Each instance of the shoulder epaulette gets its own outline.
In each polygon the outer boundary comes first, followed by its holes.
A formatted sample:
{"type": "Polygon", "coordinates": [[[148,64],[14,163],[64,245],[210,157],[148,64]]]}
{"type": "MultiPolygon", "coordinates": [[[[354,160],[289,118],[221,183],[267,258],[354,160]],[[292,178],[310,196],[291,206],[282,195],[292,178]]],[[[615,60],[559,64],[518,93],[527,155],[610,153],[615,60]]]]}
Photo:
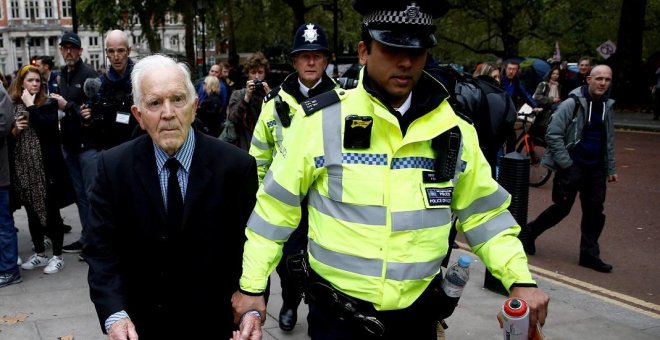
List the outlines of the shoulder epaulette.
{"type": "Polygon", "coordinates": [[[306,116],[312,115],[315,112],[340,101],[340,98],[336,92],[337,91],[332,90],[306,100],[300,103],[306,116]]]}
{"type": "Polygon", "coordinates": [[[264,98],[264,103],[265,103],[272,99],[276,97],[276,96],[279,92],[281,88],[282,87],[278,86],[277,87],[271,90],[264,98]]]}

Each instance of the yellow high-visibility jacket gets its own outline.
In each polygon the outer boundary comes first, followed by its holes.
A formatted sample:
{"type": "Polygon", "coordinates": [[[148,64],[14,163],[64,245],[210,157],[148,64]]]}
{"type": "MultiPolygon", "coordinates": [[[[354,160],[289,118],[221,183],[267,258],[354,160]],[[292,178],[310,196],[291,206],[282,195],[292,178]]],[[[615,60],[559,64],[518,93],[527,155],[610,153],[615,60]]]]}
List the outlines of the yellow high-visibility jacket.
{"type": "MultiPolygon", "coordinates": [[[[285,136],[290,129],[282,124],[280,116],[276,110],[276,104],[278,100],[286,104],[288,108],[288,115],[290,120],[293,120],[296,115],[296,110],[300,101],[307,99],[301,92],[299,88],[298,73],[294,72],[286,77],[281,86],[270,91],[264,99],[262,106],[260,115],[254,129],[249,152],[256,160],[260,186],[276,154],[280,152],[281,146],[285,136]]],[[[314,89],[310,89],[308,95],[313,96],[335,89],[337,85],[331,78],[324,74],[314,89]]]]}
{"type": "MultiPolygon", "coordinates": [[[[492,179],[490,169],[479,148],[476,132],[472,125],[455,114],[445,99],[410,124],[404,138],[397,119],[380,100],[364,88],[362,73],[358,87],[352,90],[334,90],[300,104],[307,115],[294,120],[289,134],[257,194],[257,203],[248,223],[240,286],[243,291],[258,293],[264,291],[268,277],[280,260],[282,244],[299,224],[301,199],[307,195],[309,202],[309,258],[312,269],[344,293],[372,303],[377,310],[394,310],[408,307],[418,298],[441,269],[441,263],[447,252],[452,210],[458,218],[457,229],[464,233],[472,249],[483,261],[491,272],[508,288],[514,283],[534,283],[527,266],[527,258],[517,237],[520,228],[507,209],[511,196],[492,179]],[[434,169],[434,152],[431,147],[431,139],[456,126],[460,129],[462,136],[454,178],[443,182],[429,180],[434,169]],[[343,143],[346,117],[351,115],[368,116],[373,118],[369,149],[345,149],[343,143]]],[[[431,96],[446,92],[440,84],[427,74],[423,74],[419,84],[413,89],[413,108],[417,104],[415,93],[431,96]]]]}

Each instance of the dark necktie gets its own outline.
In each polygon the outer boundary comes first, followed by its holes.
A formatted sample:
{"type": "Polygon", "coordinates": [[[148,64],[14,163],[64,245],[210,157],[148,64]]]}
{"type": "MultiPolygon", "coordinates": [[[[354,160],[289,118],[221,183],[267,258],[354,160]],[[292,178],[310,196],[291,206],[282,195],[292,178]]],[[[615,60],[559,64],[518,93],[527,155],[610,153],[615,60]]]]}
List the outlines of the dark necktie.
{"type": "Polygon", "coordinates": [[[169,169],[168,186],[168,204],[167,208],[168,224],[171,229],[177,230],[181,229],[183,210],[183,202],[181,189],[179,185],[177,174],[180,164],[176,158],[169,158],[164,165],[169,169]]]}

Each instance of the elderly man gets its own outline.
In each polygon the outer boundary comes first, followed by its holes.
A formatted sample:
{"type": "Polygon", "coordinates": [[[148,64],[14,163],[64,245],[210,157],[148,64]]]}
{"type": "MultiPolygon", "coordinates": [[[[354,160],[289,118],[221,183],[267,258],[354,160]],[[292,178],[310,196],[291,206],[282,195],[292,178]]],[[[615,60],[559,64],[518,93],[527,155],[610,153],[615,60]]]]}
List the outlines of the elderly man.
{"type": "Polygon", "coordinates": [[[447,91],[423,70],[429,49],[435,45],[433,18],[442,15],[449,6],[446,1],[430,0],[356,0],[352,5],[363,17],[361,39],[357,49],[362,67],[357,88],[350,90],[335,89],[301,102],[299,109],[305,113],[296,118],[257,195],[257,203],[248,224],[240,288],[232,297],[236,322],[242,319],[240,336],[246,337],[259,328],[257,315],[266,320],[264,294],[270,272],[274,269],[281,255],[282,245],[298,226],[301,216],[301,198],[308,197],[308,266],[301,268],[308,274],[309,316],[309,335],[314,339],[437,339],[437,322],[453,311],[442,288],[441,264],[447,253],[453,213],[458,217],[456,228],[465,234],[473,251],[515,297],[523,298],[530,305],[530,325],[545,322],[549,298],[536,284],[529,271],[522,244],[516,237],[520,228],[507,209],[511,200],[510,195],[491,177],[490,168],[481,151],[474,127],[455,113],[447,103],[447,91]]]}
{"type": "MultiPolygon", "coordinates": [[[[100,151],[108,149],[129,140],[137,124],[135,118],[131,116],[130,110],[133,103],[132,97],[131,72],[134,63],[129,57],[131,50],[126,33],[120,30],[111,30],[105,38],[106,55],[111,66],[106,74],[100,76],[96,82],[97,93],[91,93],[93,87],[85,86],[88,95],[93,95],[90,99],[91,107],[87,107],[81,111],[82,123],[82,133],[85,150],[85,158],[83,163],[85,187],[85,193],[88,199],[91,192],[91,187],[89,183],[93,181],[95,175],[97,155],[100,151]]],[[[85,237],[85,225],[80,239],[63,247],[64,252],[73,253],[81,252],[85,237]]]]}
{"type": "Polygon", "coordinates": [[[152,55],[136,63],[131,74],[134,104],[131,110],[139,125],[148,133],[98,155],[98,173],[91,197],[90,227],[83,252],[89,265],[90,296],[96,308],[102,330],[112,339],[175,339],[201,339],[213,334],[220,338],[229,338],[234,327],[230,302],[231,293],[238,288],[246,222],[255,201],[255,194],[258,186],[255,161],[252,157],[228,144],[191,129],[197,105],[195,90],[186,66],[162,55],[152,55]],[[190,311],[207,309],[215,312],[197,314],[194,322],[181,321],[190,311]],[[223,271],[217,278],[194,276],[214,269],[223,271]],[[217,240],[226,240],[222,246],[218,246],[217,240]]]}

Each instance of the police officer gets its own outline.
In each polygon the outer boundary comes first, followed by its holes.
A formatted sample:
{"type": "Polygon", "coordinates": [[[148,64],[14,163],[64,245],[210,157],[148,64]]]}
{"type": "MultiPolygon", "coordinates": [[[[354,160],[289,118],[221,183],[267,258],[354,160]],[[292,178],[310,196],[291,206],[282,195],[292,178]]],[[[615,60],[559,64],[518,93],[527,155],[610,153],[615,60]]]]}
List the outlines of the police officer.
{"type": "MultiPolygon", "coordinates": [[[[293,66],[296,71],[287,76],[281,85],[272,90],[266,97],[257,123],[254,132],[249,152],[257,161],[258,166],[259,182],[263,181],[275,155],[281,152],[281,146],[284,136],[288,133],[292,120],[296,116],[298,104],[306,99],[334,89],[337,85],[325,72],[328,62],[329,49],[326,34],[320,26],[312,23],[300,25],[294,37],[293,47],[290,53],[293,60],[293,66]]],[[[306,250],[307,229],[306,208],[303,204],[303,217],[297,230],[290,236],[283,249],[283,257],[276,269],[281,281],[283,303],[279,316],[279,326],[282,330],[289,331],[294,328],[297,320],[297,309],[302,297],[301,288],[295,279],[290,277],[286,265],[286,259],[287,255],[306,250]]]]}
{"type": "Polygon", "coordinates": [[[309,291],[311,299],[308,320],[311,339],[436,339],[436,325],[443,307],[441,263],[447,252],[452,211],[458,218],[456,228],[464,233],[472,249],[510,292],[511,296],[522,298],[529,303],[531,325],[544,324],[549,298],[532,280],[521,243],[517,238],[520,228],[507,209],[511,196],[490,177],[490,169],[480,150],[476,133],[472,125],[456,115],[445,101],[448,95],[440,84],[423,71],[428,49],[436,44],[433,19],[447,11],[447,2],[435,0],[358,1],[353,6],[363,17],[361,40],[357,47],[362,65],[357,89],[331,91],[301,103],[305,116],[293,120],[291,130],[257,195],[257,203],[248,224],[240,289],[232,298],[236,322],[241,321],[241,337],[259,331],[259,315],[264,320],[266,307],[262,296],[268,277],[280,258],[281,245],[299,224],[301,197],[309,198],[309,291]]]}

